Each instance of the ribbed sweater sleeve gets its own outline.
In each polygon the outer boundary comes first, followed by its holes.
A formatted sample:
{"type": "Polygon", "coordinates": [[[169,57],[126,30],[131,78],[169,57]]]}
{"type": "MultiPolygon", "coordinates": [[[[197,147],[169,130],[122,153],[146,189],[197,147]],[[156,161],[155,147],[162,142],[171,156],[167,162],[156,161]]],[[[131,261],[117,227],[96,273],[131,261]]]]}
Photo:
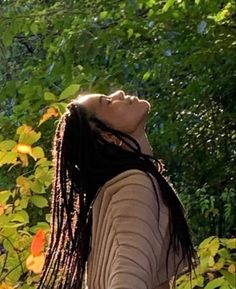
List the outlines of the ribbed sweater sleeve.
{"type": "MultiPolygon", "coordinates": [[[[115,232],[115,242],[117,242],[117,251],[114,258],[111,263],[108,276],[108,289],[153,289],[153,284],[154,276],[158,270],[162,247],[163,237],[166,233],[166,225],[162,225],[158,226],[158,207],[154,190],[151,185],[147,185],[147,180],[143,185],[132,183],[127,185],[122,188],[112,196],[111,205],[112,228],[115,232]]],[[[169,219],[166,214],[164,219],[169,219]]],[[[149,179],[149,184],[151,183],[149,179]]]]}

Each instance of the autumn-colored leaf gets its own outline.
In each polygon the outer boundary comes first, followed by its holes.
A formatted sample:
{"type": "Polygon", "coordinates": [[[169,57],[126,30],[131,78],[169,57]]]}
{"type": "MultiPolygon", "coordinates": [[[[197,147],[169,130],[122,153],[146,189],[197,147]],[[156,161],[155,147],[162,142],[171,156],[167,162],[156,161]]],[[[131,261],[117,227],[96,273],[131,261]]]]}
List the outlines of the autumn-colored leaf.
{"type": "Polygon", "coordinates": [[[45,260],[45,255],[43,252],[37,256],[35,256],[31,254],[26,260],[26,266],[28,270],[32,271],[36,274],[38,274],[42,271],[45,260]]]}
{"type": "Polygon", "coordinates": [[[45,242],[45,232],[41,229],[39,229],[33,239],[31,245],[31,254],[34,256],[39,256],[43,250],[45,242]]]}
{"type": "Polygon", "coordinates": [[[48,108],[47,110],[42,116],[39,122],[39,126],[44,122],[48,120],[48,119],[52,117],[57,117],[59,115],[58,111],[53,107],[48,108]]]}
{"type": "Polygon", "coordinates": [[[0,204],[0,216],[3,215],[5,209],[5,205],[4,204],[0,204]]]}
{"type": "Polygon", "coordinates": [[[0,289],[13,289],[13,287],[9,285],[4,282],[0,284],[0,289]]]}

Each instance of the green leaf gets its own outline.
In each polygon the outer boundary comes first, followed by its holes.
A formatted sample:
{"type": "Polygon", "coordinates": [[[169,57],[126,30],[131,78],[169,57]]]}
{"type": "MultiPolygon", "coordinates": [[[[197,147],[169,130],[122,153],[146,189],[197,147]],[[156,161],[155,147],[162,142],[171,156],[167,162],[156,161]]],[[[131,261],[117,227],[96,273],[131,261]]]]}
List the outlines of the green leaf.
{"type": "Polygon", "coordinates": [[[220,272],[224,277],[230,284],[234,289],[236,286],[236,276],[233,274],[225,270],[220,270],[220,272]]]}
{"type": "Polygon", "coordinates": [[[172,5],[174,4],[175,0],[168,0],[162,9],[162,12],[167,12],[172,5]]]}
{"type": "Polygon", "coordinates": [[[50,223],[51,219],[51,212],[50,214],[46,214],[45,218],[48,223],[50,223]]]}
{"type": "Polygon", "coordinates": [[[17,222],[24,223],[24,224],[29,222],[29,217],[27,212],[23,210],[19,212],[18,212],[14,214],[13,215],[13,219],[12,217],[11,222],[17,222]]]}
{"type": "Polygon", "coordinates": [[[30,196],[23,196],[21,200],[20,201],[20,205],[21,209],[24,209],[28,207],[29,197],[30,196]]]}
{"type": "Polygon", "coordinates": [[[37,207],[40,208],[47,207],[48,205],[48,201],[45,197],[37,195],[36,195],[34,196],[33,196],[30,198],[32,203],[37,207]]]}
{"type": "Polygon", "coordinates": [[[219,255],[223,258],[227,260],[228,259],[230,259],[230,254],[228,250],[226,249],[228,248],[221,248],[218,253],[219,253],[219,255]]]}
{"type": "Polygon", "coordinates": [[[108,11],[102,11],[99,16],[99,17],[101,20],[106,18],[108,14],[108,11]]]}
{"type": "Polygon", "coordinates": [[[204,289],[212,289],[216,288],[220,286],[224,283],[224,279],[223,277],[219,277],[219,278],[214,279],[209,282],[205,287],[204,289]]]}
{"type": "Polygon", "coordinates": [[[131,28],[129,28],[127,32],[128,32],[128,38],[131,38],[134,32],[135,31],[131,28]]]}
{"type": "Polygon", "coordinates": [[[45,231],[49,231],[50,227],[50,225],[48,223],[44,222],[38,222],[37,225],[34,226],[30,228],[30,230],[32,233],[36,233],[39,229],[43,229],[45,231]]]}
{"type": "Polygon", "coordinates": [[[228,286],[230,285],[226,285],[224,284],[220,287],[218,288],[221,289],[232,289],[228,286]]]}
{"type": "Polygon", "coordinates": [[[37,23],[33,22],[35,23],[32,23],[32,25],[30,27],[31,32],[35,34],[38,32],[38,27],[37,23]]]}
{"type": "Polygon", "coordinates": [[[44,99],[47,101],[56,101],[56,97],[53,93],[49,92],[45,92],[44,95],[44,99]]]}
{"type": "Polygon", "coordinates": [[[45,193],[44,185],[40,182],[40,181],[36,180],[35,181],[31,183],[30,188],[33,192],[38,193],[40,194],[45,193]]]}
{"type": "Polygon", "coordinates": [[[4,43],[5,47],[7,47],[11,45],[13,40],[14,36],[10,30],[7,30],[3,32],[2,37],[3,45],[4,43]]]}
{"type": "Polygon", "coordinates": [[[75,95],[76,94],[77,94],[80,88],[80,85],[78,84],[72,84],[68,87],[60,94],[59,99],[59,100],[63,100],[75,95]]]}
{"type": "Polygon", "coordinates": [[[12,140],[5,140],[4,142],[3,140],[0,144],[0,150],[3,151],[8,151],[12,149],[16,144],[16,142],[12,140]]]}
{"type": "Polygon", "coordinates": [[[11,191],[1,191],[0,194],[0,203],[6,203],[6,202],[9,198],[11,194],[11,191]]]}
{"type": "Polygon", "coordinates": [[[146,81],[150,78],[151,74],[148,70],[143,76],[143,80],[146,81]]]}

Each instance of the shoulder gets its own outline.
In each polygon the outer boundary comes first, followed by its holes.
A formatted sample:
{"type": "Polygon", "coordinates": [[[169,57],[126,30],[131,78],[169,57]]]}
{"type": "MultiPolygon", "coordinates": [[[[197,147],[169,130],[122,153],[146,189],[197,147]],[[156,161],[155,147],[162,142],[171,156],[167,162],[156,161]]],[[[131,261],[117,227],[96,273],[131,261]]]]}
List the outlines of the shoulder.
{"type": "Polygon", "coordinates": [[[161,196],[160,189],[156,180],[152,175],[140,170],[136,169],[132,169],[123,172],[107,182],[104,186],[103,189],[106,196],[110,195],[111,197],[112,205],[117,204],[121,201],[125,202],[128,204],[135,204],[139,203],[148,206],[154,210],[161,209],[157,207],[157,197],[158,199],[158,203],[163,207],[162,197],[161,196]]]}
{"type": "Polygon", "coordinates": [[[107,189],[111,188],[109,187],[113,187],[118,190],[122,188],[127,187],[126,188],[134,185],[138,187],[139,186],[150,190],[154,190],[153,186],[158,186],[156,181],[154,177],[150,174],[140,170],[136,169],[131,169],[123,172],[119,174],[110,180],[105,183],[103,187],[107,189]]]}

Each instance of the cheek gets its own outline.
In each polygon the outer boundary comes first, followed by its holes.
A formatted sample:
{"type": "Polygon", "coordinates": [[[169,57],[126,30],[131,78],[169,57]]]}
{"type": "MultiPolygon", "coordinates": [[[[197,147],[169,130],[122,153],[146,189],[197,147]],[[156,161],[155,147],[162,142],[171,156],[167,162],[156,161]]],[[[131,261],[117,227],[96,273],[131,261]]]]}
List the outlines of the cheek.
{"type": "Polygon", "coordinates": [[[113,112],[112,123],[113,127],[126,133],[129,134],[133,133],[144,119],[147,113],[147,109],[143,109],[145,108],[143,106],[133,105],[131,108],[131,106],[125,110],[121,110],[117,109],[117,110],[113,112]]]}

